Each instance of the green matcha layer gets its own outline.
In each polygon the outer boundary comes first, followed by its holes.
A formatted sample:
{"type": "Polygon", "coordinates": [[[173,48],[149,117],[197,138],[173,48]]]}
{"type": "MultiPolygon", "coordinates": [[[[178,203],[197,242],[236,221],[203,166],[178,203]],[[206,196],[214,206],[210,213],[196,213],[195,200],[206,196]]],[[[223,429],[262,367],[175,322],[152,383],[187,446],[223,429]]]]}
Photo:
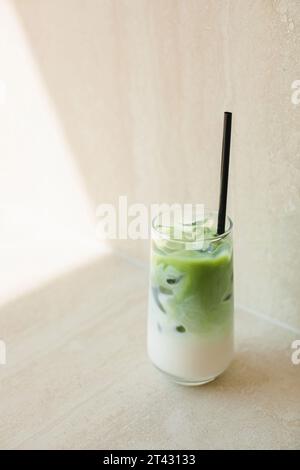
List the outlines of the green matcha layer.
{"type": "Polygon", "coordinates": [[[233,272],[232,249],[230,235],[216,240],[210,240],[210,234],[206,233],[206,240],[201,250],[191,249],[186,249],[187,245],[173,240],[153,240],[151,279],[152,294],[161,314],[164,318],[164,323],[168,320],[175,325],[177,333],[202,333],[225,332],[232,328],[233,314],[233,272]]]}

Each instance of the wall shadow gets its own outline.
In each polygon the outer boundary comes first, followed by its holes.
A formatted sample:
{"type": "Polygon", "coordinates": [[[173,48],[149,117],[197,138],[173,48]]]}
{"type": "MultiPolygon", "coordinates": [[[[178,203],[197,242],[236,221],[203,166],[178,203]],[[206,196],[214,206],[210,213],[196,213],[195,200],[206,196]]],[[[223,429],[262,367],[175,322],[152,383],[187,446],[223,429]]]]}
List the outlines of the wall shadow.
{"type": "Polygon", "coordinates": [[[220,33],[209,53],[203,45],[217,30],[204,29],[202,35],[198,35],[198,21],[213,20],[202,5],[191,4],[189,9],[182,9],[174,2],[165,2],[164,6],[158,3],[145,1],[120,2],[103,0],[91,0],[87,2],[80,0],[22,1],[14,0],[14,6],[24,28],[43,79],[85,182],[92,203],[114,202],[120,194],[126,194],[132,199],[147,203],[155,201],[199,202],[199,198],[212,207],[216,206],[221,138],[223,88],[209,82],[210,93],[205,92],[206,74],[213,74],[223,48],[220,33]],[[187,40],[192,48],[190,64],[185,64],[187,48],[184,38],[179,42],[178,33],[181,29],[192,34],[187,40]],[[203,107],[209,107],[204,101],[209,94],[209,106],[212,110],[203,122],[203,107]],[[187,92],[191,94],[187,107],[181,96],[187,92]],[[218,155],[215,161],[207,157],[207,150],[218,155]],[[199,54],[200,68],[192,55],[199,54]],[[217,115],[214,111],[215,107],[220,111],[217,115]]]}

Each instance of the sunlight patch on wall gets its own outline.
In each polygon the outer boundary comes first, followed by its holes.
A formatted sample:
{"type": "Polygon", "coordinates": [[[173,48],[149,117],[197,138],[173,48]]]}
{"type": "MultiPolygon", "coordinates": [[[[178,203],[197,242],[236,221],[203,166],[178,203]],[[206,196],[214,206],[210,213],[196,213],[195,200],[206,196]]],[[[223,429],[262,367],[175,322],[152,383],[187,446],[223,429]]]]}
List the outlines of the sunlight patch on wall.
{"type": "Polygon", "coordinates": [[[108,247],[96,240],[94,210],[87,195],[84,184],[62,130],[59,119],[56,115],[51,100],[43,86],[38,67],[35,63],[17,15],[10,2],[0,2],[0,53],[1,57],[0,72],[0,126],[1,130],[0,149],[0,254],[1,262],[0,285],[0,303],[6,302],[12,298],[32,289],[63,272],[108,252],[108,247]]]}

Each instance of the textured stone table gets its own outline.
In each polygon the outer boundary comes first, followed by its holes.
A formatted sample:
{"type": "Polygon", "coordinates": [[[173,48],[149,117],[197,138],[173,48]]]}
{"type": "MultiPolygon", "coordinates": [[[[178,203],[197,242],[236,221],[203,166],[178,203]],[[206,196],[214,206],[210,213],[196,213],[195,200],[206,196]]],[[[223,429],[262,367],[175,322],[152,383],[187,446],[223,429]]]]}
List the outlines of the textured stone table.
{"type": "Polygon", "coordinates": [[[298,336],[251,314],[237,312],[237,355],[228,371],[216,381],[200,388],[186,388],[169,383],[148,361],[145,350],[145,333],[147,282],[147,271],[113,255],[105,255],[96,261],[58,279],[3,308],[0,313],[0,335],[7,340],[7,365],[0,367],[0,448],[101,449],[125,449],[260,448],[300,448],[300,367],[291,363],[291,342],[298,336]]]}

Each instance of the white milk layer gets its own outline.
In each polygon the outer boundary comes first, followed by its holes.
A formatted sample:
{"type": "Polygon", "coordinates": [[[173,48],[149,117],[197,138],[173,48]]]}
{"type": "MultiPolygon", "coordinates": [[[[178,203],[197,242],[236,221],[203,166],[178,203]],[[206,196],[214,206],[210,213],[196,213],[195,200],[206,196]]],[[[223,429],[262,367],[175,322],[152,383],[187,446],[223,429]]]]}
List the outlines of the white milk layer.
{"type": "Polygon", "coordinates": [[[234,350],[233,331],[221,334],[213,335],[203,335],[193,334],[186,332],[183,333],[177,332],[175,328],[170,329],[160,328],[157,322],[157,313],[155,304],[151,302],[151,305],[148,317],[148,354],[153,363],[161,370],[176,377],[179,381],[198,382],[209,380],[221,374],[229,365],[233,357],[234,350]]]}

